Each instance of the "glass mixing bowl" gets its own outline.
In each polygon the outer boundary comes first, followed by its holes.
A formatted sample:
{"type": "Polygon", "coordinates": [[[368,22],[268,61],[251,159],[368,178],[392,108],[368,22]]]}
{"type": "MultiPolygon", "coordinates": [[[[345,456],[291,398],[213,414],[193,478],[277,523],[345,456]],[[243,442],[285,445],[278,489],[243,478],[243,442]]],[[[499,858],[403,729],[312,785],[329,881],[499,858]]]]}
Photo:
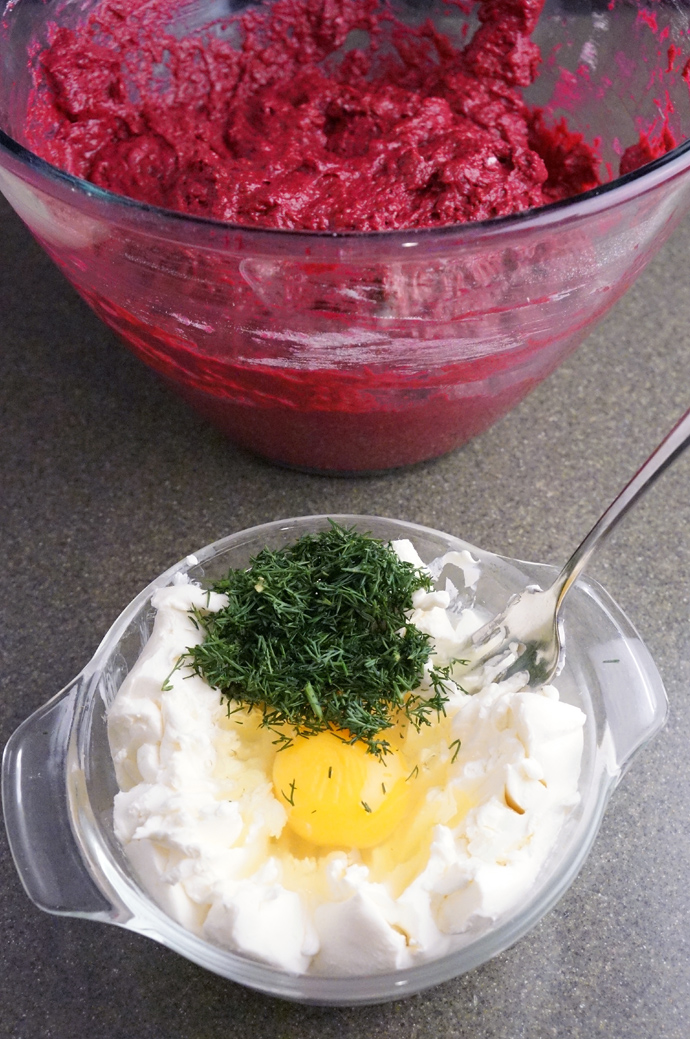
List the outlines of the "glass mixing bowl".
{"type": "MultiPolygon", "coordinates": [[[[106,735],[106,711],[127,672],[138,658],[152,628],[151,594],[183,572],[200,582],[219,578],[230,567],[243,567],[262,546],[277,548],[328,525],[328,518],[311,516],[275,522],[233,534],[176,564],[145,588],[121,614],[82,673],[17,729],[6,745],[3,763],[3,802],[6,825],[16,866],[29,896],[43,910],[117,924],[150,937],[220,975],[272,995],[312,1004],[349,1005],[381,1002],[406,996],[471,969],[515,943],[557,902],[575,878],[590,849],[610,795],[636,751],[662,727],[668,704],[657,669],[634,628],[604,590],[592,582],[580,580],[567,597],[564,614],[567,661],[557,683],[561,697],[586,712],[585,742],[580,782],[580,801],[568,819],[528,898],[482,929],[465,935],[458,950],[439,959],[394,973],[342,978],[291,975],[214,946],[187,931],[163,912],[143,890],[112,830],[112,805],[117,788],[106,735]]],[[[383,518],[344,515],[331,518],[385,540],[409,537],[426,563],[451,550],[468,549],[482,566],[475,602],[495,614],[509,595],[531,583],[549,583],[557,572],[552,567],[515,561],[481,551],[452,536],[414,524],[383,518]]]]}
{"type": "MultiPolygon", "coordinates": [[[[548,0],[534,37],[545,57],[539,78],[525,94],[553,123],[562,117],[590,143],[599,140],[603,186],[571,200],[506,218],[436,230],[338,234],[250,229],[178,214],[128,200],[60,172],[25,148],[24,128],[32,73],[50,23],[69,24],[95,6],[93,0],[0,0],[0,190],[85,300],[128,346],[235,442],[275,462],[312,471],[348,473],[383,470],[439,456],[487,428],[553,370],[632,283],[690,206],[690,106],[683,64],[690,53],[684,2],[548,0]],[[680,146],[635,172],[617,179],[621,153],[644,133],[655,139],[665,121],[680,146]]],[[[415,24],[429,17],[460,46],[464,24],[474,18],[442,0],[392,0],[397,16],[415,24]]],[[[190,0],[188,21],[198,26],[245,6],[244,0],[190,0]]]]}

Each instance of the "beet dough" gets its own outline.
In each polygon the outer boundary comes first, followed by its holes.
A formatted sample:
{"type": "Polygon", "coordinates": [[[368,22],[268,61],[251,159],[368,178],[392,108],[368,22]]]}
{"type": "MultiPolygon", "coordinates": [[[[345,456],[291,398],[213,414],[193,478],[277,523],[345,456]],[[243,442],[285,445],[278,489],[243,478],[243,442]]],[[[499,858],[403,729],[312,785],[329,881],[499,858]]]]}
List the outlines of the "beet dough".
{"type": "Polygon", "coordinates": [[[54,28],[50,45],[42,54],[27,133],[29,146],[56,166],[107,189],[156,206],[245,225],[289,229],[368,231],[450,225],[510,214],[579,193],[599,184],[595,151],[563,124],[551,130],[523,101],[521,90],[535,79],[541,56],[530,38],[545,0],[479,0],[479,26],[464,49],[456,48],[428,21],[415,29],[404,25],[376,0],[279,0],[182,39],[172,34],[177,21],[184,20],[185,4],[170,0],[106,0],[77,28],[54,28]],[[365,44],[346,51],[355,31],[365,44]]]}

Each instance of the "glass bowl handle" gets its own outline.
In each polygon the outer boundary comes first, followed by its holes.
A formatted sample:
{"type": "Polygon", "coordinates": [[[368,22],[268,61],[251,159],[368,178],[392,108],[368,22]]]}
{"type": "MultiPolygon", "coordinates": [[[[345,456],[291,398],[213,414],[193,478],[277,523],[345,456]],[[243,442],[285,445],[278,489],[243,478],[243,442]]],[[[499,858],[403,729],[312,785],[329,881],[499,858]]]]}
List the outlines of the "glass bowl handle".
{"type": "Polygon", "coordinates": [[[611,771],[616,774],[616,782],[622,777],[639,749],[647,743],[663,726],[667,718],[668,704],[662,680],[648,649],[637,634],[633,633],[594,645],[589,655],[600,682],[612,753],[611,771]]]}
{"type": "Polygon", "coordinates": [[[2,771],[2,798],[5,824],[14,861],[25,890],[37,907],[49,912],[112,920],[113,908],[93,881],[73,835],[69,814],[66,780],[67,752],[80,684],[77,678],[21,724],[9,739],[3,756],[2,771]]]}

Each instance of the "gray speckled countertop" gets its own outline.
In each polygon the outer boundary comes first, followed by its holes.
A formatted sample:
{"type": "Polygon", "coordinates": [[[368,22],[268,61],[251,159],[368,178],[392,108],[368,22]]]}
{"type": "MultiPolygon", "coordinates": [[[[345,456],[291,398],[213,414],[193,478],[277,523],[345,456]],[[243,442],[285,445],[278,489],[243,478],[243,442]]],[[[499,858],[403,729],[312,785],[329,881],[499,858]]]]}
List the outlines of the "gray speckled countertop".
{"type": "MultiPolygon", "coordinates": [[[[406,472],[373,478],[333,479],[281,471],[236,450],[176,399],[99,324],[0,200],[0,409],[0,506],[3,558],[0,580],[0,714],[3,744],[17,724],[78,672],[121,609],[153,577],[190,551],[235,530],[270,519],[315,512],[363,512],[397,516],[453,532],[476,544],[517,557],[560,563],[690,401],[690,222],[680,229],[632,290],[571,359],[517,409],[480,438],[448,457],[406,472]]],[[[257,1039],[536,1039],[604,1036],[610,1039],[686,1039],[690,1033],[690,688],[690,458],[688,453],[628,518],[591,570],[626,610],[648,644],[665,680],[671,706],[670,720],[660,736],[638,755],[612,799],[600,834],[578,879],[559,905],[519,944],[477,970],[403,1002],[359,1009],[305,1008],[260,996],[210,974],[142,936],[86,921],[45,915],[24,894],[2,837],[0,916],[0,1035],[20,1039],[217,1039],[249,1034],[257,1039]]]]}

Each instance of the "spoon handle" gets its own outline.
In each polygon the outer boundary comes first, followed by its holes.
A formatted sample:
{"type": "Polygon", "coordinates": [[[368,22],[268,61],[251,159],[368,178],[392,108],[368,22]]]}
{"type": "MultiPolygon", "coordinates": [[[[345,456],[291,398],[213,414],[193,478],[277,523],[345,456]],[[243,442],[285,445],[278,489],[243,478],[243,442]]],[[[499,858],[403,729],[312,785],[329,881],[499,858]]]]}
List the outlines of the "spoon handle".
{"type": "Polygon", "coordinates": [[[594,551],[608,535],[628,510],[685,449],[690,443],[690,408],[676,424],[605,511],[568,560],[552,587],[558,592],[556,611],[560,608],[564,596],[586,566],[594,551]]]}

